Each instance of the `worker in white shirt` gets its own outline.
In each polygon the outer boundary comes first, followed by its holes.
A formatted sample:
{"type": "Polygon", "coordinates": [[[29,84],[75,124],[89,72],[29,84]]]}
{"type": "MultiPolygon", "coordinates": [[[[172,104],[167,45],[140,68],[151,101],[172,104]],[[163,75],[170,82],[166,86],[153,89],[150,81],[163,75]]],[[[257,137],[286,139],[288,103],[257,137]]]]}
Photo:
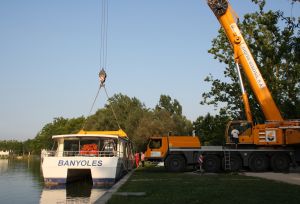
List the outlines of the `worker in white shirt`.
{"type": "Polygon", "coordinates": [[[236,148],[239,141],[239,131],[237,129],[233,129],[231,132],[232,137],[233,141],[236,145],[236,148]]]}

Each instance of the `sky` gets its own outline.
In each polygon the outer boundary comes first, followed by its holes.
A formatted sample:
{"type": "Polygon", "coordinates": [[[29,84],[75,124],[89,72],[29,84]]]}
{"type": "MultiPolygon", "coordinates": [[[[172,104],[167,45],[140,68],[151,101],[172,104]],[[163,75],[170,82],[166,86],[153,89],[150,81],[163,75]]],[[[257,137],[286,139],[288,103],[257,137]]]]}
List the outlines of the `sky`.
{"type": "MultiPolygon", "coordinates": [[[[25,140],[34,138],[39,131],[56,117],[73,118],[87,115],[90,109],[98,88],[98,73],[100,69],[101,7],[101,0],[53,0],[49,1],[41,0],[0,0],[0,140],[7,139],[25,140]]],[[[193,122],[198,116],[217,113],[213,106],[201,105],[202,93],[209,91],[211,85],[203,81],[210,73],[217,78],[221,78],[225,67],[206,52],[210,49],[212,39],[216,37],[220,25],[204,0],[109,0],[108,9],[107,64],[106,70],[108,75],[106,86],[109,96],[119,93],[132,97],[136,97],[149,108],[154,108],[158,102],[161,94],[168,95],[179,101],[182,106],[184,115],[193,122]]],[[[267,0],[267,8],[274,10],[281,9],[288,15],[299,16],[300,10],[299,3],[291,7],[288,0],[267,0]]],[[[253,12],[258,8],[248,0],[230,0],[232,6],[241,19],[245,13],[253,12]]],[[[107,102],[107,98],[102,90],[97,100],[93,113],[107,102]]]]}

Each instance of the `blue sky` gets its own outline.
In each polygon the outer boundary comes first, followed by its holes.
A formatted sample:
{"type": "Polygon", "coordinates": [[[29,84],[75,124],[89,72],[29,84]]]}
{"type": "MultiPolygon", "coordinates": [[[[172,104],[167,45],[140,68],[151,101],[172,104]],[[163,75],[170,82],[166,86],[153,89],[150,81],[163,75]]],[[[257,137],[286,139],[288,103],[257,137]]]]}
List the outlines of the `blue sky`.
{"type": "MultiPolygon", "coordinates": [[[[30,138],[34,138],[44,125],[52,121],[54,117],[64,117],[68,118],[86,116],[97,91],[100,54],[101,0],[53,0],[49,1],[33,0],[0,0],[0,135],[0,139],[11,139],[24,140],[30,138]]],[[[198,116],[216,112],[213,107],[200,105],[202,93],[209,90],[209,84],[204,82],[204,78],[210,73],[217,77],[221,77],[225,67],[206,52],[211,47],[211,40],[217,35],[217,31],[220,26],[215,17],[203,0],[109,0],[108,43],[107,71],[108,75],[106,86],[110,96],[116,93],[120,93],[140,99],[147,107],[152,108],[157,104],[161,94],[166,94],[179,101],[183,108],[184,115],[191,120],[195,120],[198,116]]],[[[249,0],[232,0],[231,4],[240,17],[256,9],[249,0]]],[[[291,7],[288,0],[268,0],[267,8],[284,10],[287,15],[291,15],[291,7]]],[[[102,108],[106,100],[102,91],[94,109],[102,108]]],[[[293,8],[293,15],[299,16],[300,7],[297,3],[293,8]]]]}

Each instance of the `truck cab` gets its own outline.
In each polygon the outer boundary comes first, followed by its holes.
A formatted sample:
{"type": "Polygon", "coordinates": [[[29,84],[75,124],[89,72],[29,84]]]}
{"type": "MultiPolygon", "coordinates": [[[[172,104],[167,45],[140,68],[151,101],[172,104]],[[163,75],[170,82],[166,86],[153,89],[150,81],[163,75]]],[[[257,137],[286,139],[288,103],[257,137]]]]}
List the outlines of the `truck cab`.
{"type": "Polygon", "coordinates": [[[197,136],[164,136],[160,137],[151,137],[147,146],[147,149],[145,153],[145,160],[147,161],[160,162],[164,162],[165,167],[170,171],[183,171],[187,165],[193,165],[196,163],[198,156],[193,153],[197,152],[198,153],[201,147],[200,141],[197,136]]]}
{"type": "Polygon", "coordinates": [[[162,162],[165,157],[168,150],[167,137],[151,137],[147,146],[147,149],[145,153],[145,160],[157,162],[162,162]]]}

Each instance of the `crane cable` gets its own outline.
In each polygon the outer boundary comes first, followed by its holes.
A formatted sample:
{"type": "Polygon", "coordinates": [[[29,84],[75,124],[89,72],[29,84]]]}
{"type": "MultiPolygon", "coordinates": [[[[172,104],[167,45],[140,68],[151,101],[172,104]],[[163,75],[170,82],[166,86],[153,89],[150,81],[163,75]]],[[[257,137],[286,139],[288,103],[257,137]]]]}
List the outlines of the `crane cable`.
{"type": "MultiPolygon", "coordinates": [[[[101,8],[102,12],[101,17],[101,29],[100,34],[101,32],[100,43],[100,52],[99,57],[100,55],[100,60],[99,64],[100,64],[99,78],[100,84],[93,102],[89,112],[86,118],[82,127],[83,131],[85,127],[87,122],[88,117],[90,116],[93,109],[102,87],[104,88],[107,99],[109,102],[109,96],[106,89],[105,84],[106,79],[107,75],[105,69],[106,66],[107,68],[107,45],[108,25],[108,0],[102,0],[101,8]]],[[[108,106],[110,107],[117,124],[119,129],[121,129],[120,125],[115,112],[113,108],[112,104],[108,106]]]]}
{"type": "MultiPolygon", "coordinates": [[[[107,90],[105,86],[105,81],[107,76],[105,71],[102,69],[99,74],[100,84],[95,97],[91,107],[88,115],[84,122],[83,127],[82,125],[82,130],[84,130],[87,122],[87,120],[91,113],[98,97],[101,89],[103,86],[103,90],[104,89],[108,102],[110,98],[108,94],[107,90]]],[[[114,109],[112,104],[109,105],[109,106],[113,114],[115,120],[119,129],[121,129],[121,127],[117,117],[114,109]]]]}
{"type": "Polygon", "coordinates": [[[103,70],[106,66],[107,68],[107,44],[108,26],[108,0],[102,0],[101,9],[102,10],[101,15],[101,24],[100,31],[101,35],[100,42],[100,69],[102,68],[103,70]]]}
{"type": "MultiPolygon", "coordinates": [[[[115,119],[119,129],[121,129],[120,124],[118,120],[115,112],[113,108],[113,106],[111,103],[110,106],[108,107],[110,107],[115,119]]],[[[103,86],[108,100],[109,102],[109,95],[108,94],[105,86],[103,86]]]]}

